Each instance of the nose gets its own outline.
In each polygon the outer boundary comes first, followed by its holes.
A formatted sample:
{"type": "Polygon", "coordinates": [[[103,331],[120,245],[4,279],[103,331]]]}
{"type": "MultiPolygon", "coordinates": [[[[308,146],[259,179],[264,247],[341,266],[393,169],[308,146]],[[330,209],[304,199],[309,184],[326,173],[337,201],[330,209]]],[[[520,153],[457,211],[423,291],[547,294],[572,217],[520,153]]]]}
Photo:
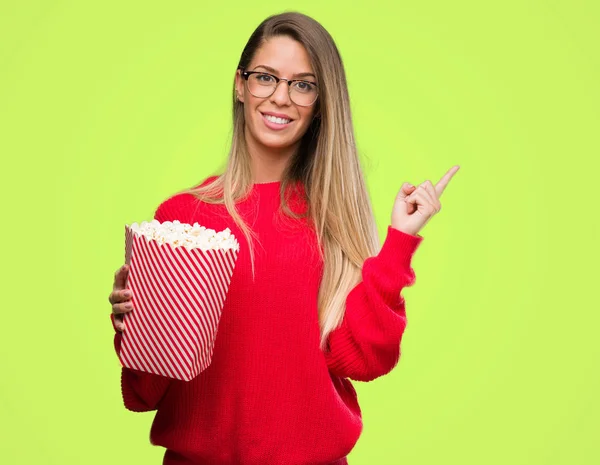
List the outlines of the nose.
{"type": "Polygon", "coordinates": [[[281,80],[277,85],[273,93],[270,98],[270,100],[280,106],[288,105],[291,104],[289,93],[289,85],[287,81],[281,80]]]}

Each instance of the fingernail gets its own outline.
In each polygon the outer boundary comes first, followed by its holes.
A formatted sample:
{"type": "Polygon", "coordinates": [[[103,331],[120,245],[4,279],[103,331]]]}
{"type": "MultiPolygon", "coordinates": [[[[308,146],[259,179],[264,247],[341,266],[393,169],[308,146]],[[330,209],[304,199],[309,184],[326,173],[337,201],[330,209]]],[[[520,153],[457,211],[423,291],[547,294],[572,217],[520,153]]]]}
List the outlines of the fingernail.
{"type": "Polygon", "coordinates": [[[125,297],[130,297],[132,296],[132,292],[130,291],[126,291],[123,293],[125,297]]]}

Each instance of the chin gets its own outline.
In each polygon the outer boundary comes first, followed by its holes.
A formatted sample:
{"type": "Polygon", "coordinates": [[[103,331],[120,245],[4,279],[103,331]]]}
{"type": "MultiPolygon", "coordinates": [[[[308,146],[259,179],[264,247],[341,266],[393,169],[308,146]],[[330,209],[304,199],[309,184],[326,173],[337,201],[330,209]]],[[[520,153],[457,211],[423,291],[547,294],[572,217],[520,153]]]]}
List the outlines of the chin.
{"type": "Polygon", "coordinates": [[[280,149],[284,149],[297,144],[299,139],[292,137],[291,138],[289,134],[287,137],[281,135],[275,134],[266,134],[262,132],[257,135],[258,137],[256,138],[257,142],[266,147],[280,149]]]}
{"type": "Polygon", "coordinates": [[[266,147],[277,149],[284,149],[289,147],[295,144],[297,142],[285,139],[267,138],[260,138],[259,140],[260,144],[266,147]]]}

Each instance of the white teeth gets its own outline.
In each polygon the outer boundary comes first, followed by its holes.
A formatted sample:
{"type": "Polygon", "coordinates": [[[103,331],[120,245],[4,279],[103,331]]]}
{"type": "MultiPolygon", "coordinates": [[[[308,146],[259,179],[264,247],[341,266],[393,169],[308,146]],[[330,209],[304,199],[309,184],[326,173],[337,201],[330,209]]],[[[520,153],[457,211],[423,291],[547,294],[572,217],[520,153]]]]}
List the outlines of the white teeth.
{"type": "Polygon", "coordinates": [[[269,115],[264,115],[267,120],[278,124],[286,124],[290,122],[291,120],[289,119],[285,119],[276,117],[269,115]]]}

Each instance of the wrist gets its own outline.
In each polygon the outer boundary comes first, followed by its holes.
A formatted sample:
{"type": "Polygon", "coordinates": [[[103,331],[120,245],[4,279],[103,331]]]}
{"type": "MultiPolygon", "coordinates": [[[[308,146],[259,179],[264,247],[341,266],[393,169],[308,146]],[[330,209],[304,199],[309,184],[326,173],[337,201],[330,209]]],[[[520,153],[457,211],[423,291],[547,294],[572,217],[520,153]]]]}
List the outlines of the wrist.
{"type": "Polygon", "coordinates": [[[390,226],[395,229],[400,231],[406,234],[413,236],[417,236],[418,231],[413,231],[412,229],[401,226],[396,226],[398,225],[391,224],[390,226]]]}

